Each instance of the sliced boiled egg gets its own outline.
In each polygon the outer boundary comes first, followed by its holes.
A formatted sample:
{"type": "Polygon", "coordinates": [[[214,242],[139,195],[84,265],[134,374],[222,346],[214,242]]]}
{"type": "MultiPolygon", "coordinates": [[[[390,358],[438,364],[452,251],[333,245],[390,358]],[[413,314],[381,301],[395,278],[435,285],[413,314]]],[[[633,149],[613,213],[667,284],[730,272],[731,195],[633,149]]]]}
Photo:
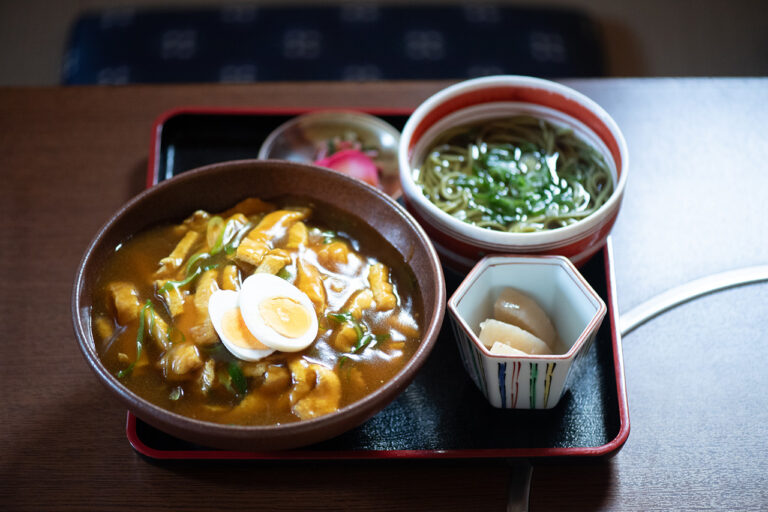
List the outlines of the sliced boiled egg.
{"type": "Polygon", "coordinates": [[[239,307],[240,294],[236,291],[228,290],[218,290],[209,297],[208,309],[212,325],[225,346],[234,356],[247,361],[255,361],[272,354],[276,350],[265,345],[255,338],[246,326],[239,307]]]}
{"type": "Polygon", "coordinates": [[[224,344],[236,357],[251,361],[261,359],[276,350],[284,352],[295,352],[305,349],[315,340],[318,330],[318,322],[313,305],[308,296],[286,280],[271,274],[254,274],[245,280],[239,292],[224,290],[216,291],[209,300],[209,313],[214,328],[224,344]]]}
{"type": "Polygon", "coordinates": [[[253,335],[267,346],[283,352],[296,352],[307,348],[316,338],[318,330],[318,323],[313,304],[307,295],[289,282],[275,275],[265,273],[252,275],[245,280],[240,291],[240,307],[245,324],[253,335]]]}

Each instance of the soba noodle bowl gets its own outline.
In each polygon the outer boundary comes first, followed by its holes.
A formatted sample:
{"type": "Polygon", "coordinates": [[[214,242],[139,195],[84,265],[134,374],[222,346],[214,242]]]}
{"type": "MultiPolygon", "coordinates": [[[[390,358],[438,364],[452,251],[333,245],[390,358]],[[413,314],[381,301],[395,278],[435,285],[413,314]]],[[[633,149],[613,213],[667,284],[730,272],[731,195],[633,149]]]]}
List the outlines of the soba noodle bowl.
{"type": "Polygon", "coordinates": [[[611,173],[602,155],[570,130],[530,116],[516,116],[497,120],[473,123],[449,130],[437,139],[418,168],[414,172],[414,180],[428,199],[444,211],[470,224],[499,231],[528,232],[555,229],[574,223],[596,211],[610,196],[614,188],[611,173]]]}

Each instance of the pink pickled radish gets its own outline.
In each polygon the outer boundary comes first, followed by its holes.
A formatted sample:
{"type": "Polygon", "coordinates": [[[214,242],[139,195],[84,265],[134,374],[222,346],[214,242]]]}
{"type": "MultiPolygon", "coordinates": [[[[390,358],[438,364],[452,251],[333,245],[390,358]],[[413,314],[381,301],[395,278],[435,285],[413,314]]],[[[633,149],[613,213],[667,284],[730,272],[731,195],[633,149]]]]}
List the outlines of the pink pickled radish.
{"type": "Polygon", "coordinates": [[[380,185],[377,168],[373,160],[361,151],[353,149],[346,149],[316,161],[315,165],[321,166],[335,170],[361,180],[376,187],[380,187],[380,185]]]}

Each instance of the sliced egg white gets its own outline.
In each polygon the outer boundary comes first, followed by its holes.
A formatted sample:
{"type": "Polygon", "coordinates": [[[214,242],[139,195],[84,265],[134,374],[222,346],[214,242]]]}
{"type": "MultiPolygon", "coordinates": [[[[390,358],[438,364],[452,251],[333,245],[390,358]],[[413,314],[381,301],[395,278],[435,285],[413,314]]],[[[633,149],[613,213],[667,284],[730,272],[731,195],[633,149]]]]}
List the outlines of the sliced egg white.
{"type": "Polygon", "coordinates": [[[217,290],[211,295],[208,305],[209,315],[214,328],[225,347],[235,356],[241,359],[249,361],[255,361],[272,354],[276,350],[260,342],[247,328],[242,317],[239,305],[239,292],[230,290],[217,290]]]}
{"type": "Polygon", "coordinates": [[[245,280],[239,292],[230,290],[218,290],[211,295],[207,306],[213,327],[228,350],[238,358],[249,361],[254,361],[264,358],[275,351],[290,352],[302,351],[315,341],[318,330],[318,322],[312,302],[307,295],[286,280],[270,274],[254,274],[245,280]]]}
{"type": "Polygon", "coordinates": [[[271,274],[258,273],[252,275],[245,280],[240,291],[239,305],[245,324],[254,337],[267,346],[283,352],[295,352],[303,350],[313,343],[318,333],[318,320],[312,303],[308,296],[286,280],[271,274]]]}

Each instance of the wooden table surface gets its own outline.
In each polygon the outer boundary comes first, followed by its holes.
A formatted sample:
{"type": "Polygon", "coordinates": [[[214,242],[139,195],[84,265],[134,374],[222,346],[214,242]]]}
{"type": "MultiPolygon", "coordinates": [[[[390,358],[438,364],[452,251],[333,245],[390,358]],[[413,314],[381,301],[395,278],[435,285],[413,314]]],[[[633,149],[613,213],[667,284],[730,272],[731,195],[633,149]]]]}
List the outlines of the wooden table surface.
{"type": "MultiPolygon", "coordinates": [[[[97,381],[76,346],[70,316],[70,297],[75,269],[88,242],[110,214],[144,187],[152,123],[163,111],[180,106],[327,106],[412,108],[446,83],[390,83],[370,84],[272,84],[0,89],[0,317],[3,333],[0,348],[0,387],[3,395],[0,424],[0,510],[92,510],[169,508],[176,510],[304,510],[314,508],[353,510],[504,510],[511,469],[504,460],[308,462],[154,462],[137,455],[125,439],[125,411],[97,381]]],[[[610,460],[534,461],[530,510],[768,510],[768,393],[766,328],[768,285],[760,283],[711,294],[674,309],[641,326],[623,339],[631,425],[628,443],[610,460]]],[[[768,263],[768,79],[614,79],[565,81],[593,98],[611,113],[625,133],[630,152],[630,175],[625,201],[613,234],[619,308],[622,314],[670,288],[714,273],[768,263]]]]}

